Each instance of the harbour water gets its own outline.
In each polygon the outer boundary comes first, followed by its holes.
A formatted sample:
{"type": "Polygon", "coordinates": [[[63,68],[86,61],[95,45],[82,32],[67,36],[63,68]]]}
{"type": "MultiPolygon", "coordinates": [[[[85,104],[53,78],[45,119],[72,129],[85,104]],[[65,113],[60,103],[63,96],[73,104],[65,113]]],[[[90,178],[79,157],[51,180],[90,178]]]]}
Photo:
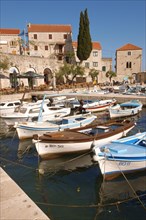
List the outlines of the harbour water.
{"type": "MultiPolygon", "coordinates": [[[[42,161],[38,156],[34,146],[31,140],[23,141],[19,141],[15,130],[9,130],[1,120],[0,149],[1,166],[9,175],[28,195],[48,216],[52,220],[116,220],[138,220],[136,219],[145,220],[146,218],[146,173],[142,172],[126,175],[128,182],[125,180],[124,176],[119,177],[111,181],[105,182],[102,177],[97,163],[93,163],[91,155],[87,153],[82,155],[74,155],[66,156],[50,160],[42,161]],[[136,196],[134,193],[135,190],[136,196]]],[[[140,131],[146,131],[146,108],[143,109],[139,116],[132,118],[137,122],[136,126],[128,135],[134,134],[140,131]]],[[[105,113],[97,113],[98,119],[102,121],[107,119],[105,113]]]]}

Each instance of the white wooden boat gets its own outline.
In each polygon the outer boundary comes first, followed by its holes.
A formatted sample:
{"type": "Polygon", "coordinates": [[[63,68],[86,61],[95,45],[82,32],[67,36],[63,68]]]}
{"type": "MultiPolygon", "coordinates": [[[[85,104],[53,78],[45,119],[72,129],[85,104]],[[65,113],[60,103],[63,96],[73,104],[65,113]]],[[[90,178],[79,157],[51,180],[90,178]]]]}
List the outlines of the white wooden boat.
{"type": "Polygon", "coordinates": [[[110,141],[115,140],[124,136],[135,126],[135,123],[131,121],[125,121],[121,122],[112,122],[100,125],[93,126],[91,125],[87,127],[89,128],[84,128],[77,131],[73,131],[69,130],[52,133],[46,133],[42,136],[34,135],[33,140],[35,144],[38,153],[43,159],[48,158],[60,156],[64,154],[79,153],[87,151],[90,151],[93,145],[95,144],[100,147],[107,143],[112,142],[110,141]]]}
{"type": "Polygon", "coordinates": [[[78,99],[71,101],[70,103],[70,107],[73,109],[80,110],[78,111],[83,110],[90,112],[97,112],[106,110],[111,106],[116,103],[116,100],[115,99],[101,100],[76,100],[78,99]]]}
{"type": "MultiPolygon", "coordinates": [[[[5,116],[9,114],[14,113],[14,111],[17,112],[19,111],[20,107],[25,106],[25,107],[28,106],[34,106],[39,104],[40,106],[42,102],[42,100],[38,100],[35,102],[28,102],[20,100],[15,100],[13,101],[5,101],[0,103],[0,116],[5,116]]],[[[50,102],[47,98],[45,101],[46,103],[50,103],[50,102]]]]}
{"type": "Polygon", "coordinates": [[[7,113],[8,114],[14,112],[14,109],[19,106],[20,106],[21,102],[20,100],[15,100],[13,101],[5,101],[0,103],[0,116],[1,116],[7,113]]]}
{"type": "Polygon", "coordinates": [[[116,104],[118,105],[109,108],[110,119],[111,118],[116,118],[120,117],[119,118],[123,117],[132,116],[138,114],[141,110],[142,112],[142,106],[143,106],[141,102],[137,100],[134,100],[120,104],[116,104]]]}
{"type": "Polygon", "coordinates": [[[143,133],[138,133],[134,135],[114,141],[112,141],[112,143],[105,145],[101,148],[97,146],[95,146],[93,152],[94,152],[93,159],[94,161],[98,161],[101,172],[103,174],[104,178],[108,180],[114,178],[119,175],[123,172],[125,173],[129,172],[133,172],[146,169],[146,132],[141,132],[143,133]]]}
{"type": "Polygon", "coordinates": [[[55,120],[48,120],[44,121],[40,120],[32,122],[16,123],[15,122],[15,126],[19,139],[23,139],[32,138],[34,134],[42,135],[43,134],[46,132],[53,132],[60,131],[66,129],[74,129],[86,126],[87,125],[94,121],[97,117],[97,116],[90,114],[92,113],[88,113],[86,114],[82,114],[70,116],[55,120]]]}
{"type": "Polygon", "coordinates": [[[109,100],[100,100],[93,106],[88,106],[90,107],[86,106],[85,109],[86,111],[95,112],[105,111],[105,110],[109,109],[109,107],[114,105],[116,102],[116,100],[115,99],[111,99],[109,100]]]}
{"type": "Polygon", "coordinates": [[[44,103],[42,107],[41,105],[43,104],[39,103],[35,103],[30,105],[25,105],[20,108],[18,112],[17,109],[15,112],[10,114],[2,115],[2,118],[8,126],[14,126],[15,122],[20,123],[20,122],[33,121],[37,120],[39,116],[40,112],[40,108],[42,108],[42,120],[47,120],[48,118],[51,119],[59,117],[63,117],[70,114],[70,108],[66,108],[51,106],[50,108],[49,103],[44,103]]]}

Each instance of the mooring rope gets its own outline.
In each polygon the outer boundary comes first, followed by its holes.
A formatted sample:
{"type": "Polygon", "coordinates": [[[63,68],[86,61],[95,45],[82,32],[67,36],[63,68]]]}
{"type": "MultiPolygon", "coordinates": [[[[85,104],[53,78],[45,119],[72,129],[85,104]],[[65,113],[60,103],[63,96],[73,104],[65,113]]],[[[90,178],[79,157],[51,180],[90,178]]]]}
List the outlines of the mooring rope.
{"type": "Polygon", "coordinates": [[[36,170],[36,168],[34,168],[27,166],[23,164],[21,164],[17,162],[12,161],[5,158],[0,157],[0,160],[6,161],[7,163],[11,163],[12,164],[21,166],[32,170],[36,170]]]}
{"type": "MultiPolygon", "coordinates": [[[[135,196],[135,198],[137,198],[144,209],[146,210],[146,208],[140,198],[137,194],[133,187],[132,186],[127,178],[124,173],[119,166],[116,160],[110,151],[109,152],[111,155],[114,161],[119,169],[121,173],[125,179],[127,183],[131,189],[135,196]]],[[[105,155],[105,163],[106,165],[106,160],[107,158],[105,155]]]]}
{"type": "MultiPolygon", "coordinates": [[[[41,205],[51,206],[62,207],[77,208],[93,208],[104,207],[113,206],[117,206],[124,203],[137,199],[135,198],[131,198],[127,199],[120,201],[110,203],[102,204],[104,203],[100,204],[102,203],[87,205],[79,205],[71,204],[73,205],[63,204],[59,204],[49,203],[39,202],[35,201],[36,204],[41,205]]],[[[143,197],[146,196],[146,194],[142,194],[144,195],[140,195],[139,197],[143,197]]]]}

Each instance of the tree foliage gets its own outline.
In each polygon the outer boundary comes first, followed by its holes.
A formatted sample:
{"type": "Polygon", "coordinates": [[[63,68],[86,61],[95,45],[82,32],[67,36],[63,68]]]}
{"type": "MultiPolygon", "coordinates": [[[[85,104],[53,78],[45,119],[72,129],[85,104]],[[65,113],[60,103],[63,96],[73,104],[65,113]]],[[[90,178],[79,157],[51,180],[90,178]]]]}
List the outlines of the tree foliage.
{"type": "Polygon", "coordinates": [[[97,80],[98,81],[97,79],[99,74],[99,71],[95,69],[91,69],[89,72],[90,77],[91,75],[92,81],[93,81],[97,80]]]}
{"type": "Polygon", "coordinates": [[[71,84],[72,84],[76,76],[83,76],[84,74],[84,68],[80,66],[78,66],[71,64],[64,63],[64,65],[60,67],[59,71],[57,72],[56,73],[56,78],[58,83],[60,79],[62,83],[62,79],[65,78],[66,83],[71,84]]]}
{"type": "Polygon", "coordinates": [[[111,84],[111,80],[112,78],[117,76],[117,74],[115,72],[111,71],[107,71],[106,73],[106,77],[109,78],[111,84]]]}
{"type": "Polygon", "coordinates": [[[77,56],[81,62],[88,59],[92,50],[92,42],[90,34],[89,20],[88,15],[87,9],[83,12],[85,13],[81,12],[80,15],[79,30],[78,39],[77,52],[77,56]]]}
{"type": "Polygon", "coordinates": [[[0,60],[0,69],[5,70],[7,70],[9,67],[9,61],[7,57],[6,57],[2,60],[0,60]]]}

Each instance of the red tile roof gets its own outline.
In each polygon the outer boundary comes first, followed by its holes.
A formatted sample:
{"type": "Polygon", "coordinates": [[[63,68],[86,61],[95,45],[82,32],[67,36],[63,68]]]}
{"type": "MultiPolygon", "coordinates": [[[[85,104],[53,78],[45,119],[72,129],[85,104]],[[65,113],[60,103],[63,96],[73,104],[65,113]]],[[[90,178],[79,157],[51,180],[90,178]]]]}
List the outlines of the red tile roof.
{"type": "MultiPolygon", "coordinates": [[[[92,42],[92,49],[101,50],[102,48],[99,42],[92,42]]],[[[77,42],[72,42],[73,47],[77,48],[77,42]]]]}
{"type": "Polygon", "coordinates": [[[102,48],[99,42],[92,42],[92,48],[94,49],[101,50],[102,48]]]}
{"type": "Polygon", "coordinates": [[[3,35],[16,35],[20,34],[20,30],[18,29],[0,29],[0,34],[3,35]]]}
{"type": "Polygon", "coordinates": [[[72,31],[72,29],[71,25],[49,25],[45,24],[47,25],[41,24],[32,24],[28,25],[28,32],[66,32],[68,33],[72,31]]]}
{"type": "Polygon", "coordinates": [[[134,50],[142,50],[142,48],[136,46],[131,44],[127,44],[116,50],[117,51],[121,51],[134,50]]]}

